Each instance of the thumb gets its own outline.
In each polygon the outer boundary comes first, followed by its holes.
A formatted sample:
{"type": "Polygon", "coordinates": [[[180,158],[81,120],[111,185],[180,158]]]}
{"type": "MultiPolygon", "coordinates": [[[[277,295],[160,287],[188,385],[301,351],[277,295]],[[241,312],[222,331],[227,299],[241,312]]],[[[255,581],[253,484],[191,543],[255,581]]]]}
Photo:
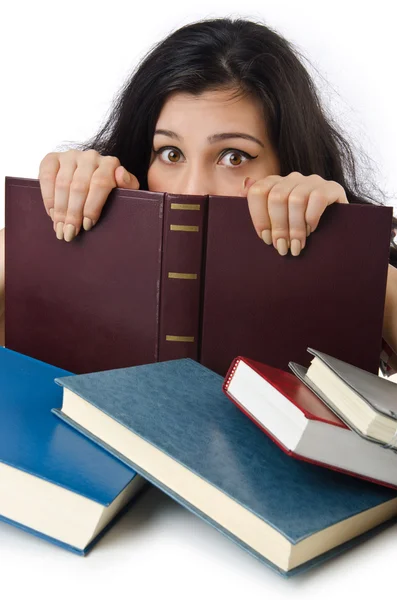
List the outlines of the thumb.
{"type": "Polygon", "coordinates": [[[138,179],[134,175],[130,173],[123,167],[119,166],[115,171],[115,178],[117,187],[126,189],[130,189],[139,190],[140,186],[138,179]]]}
{"type": "Polygon", "coordinates": [[[242,183],[241,194],[241,196],[246,197],[249,189],[256,181],[255,179],[249,177],[245,177],[242,183]]]}

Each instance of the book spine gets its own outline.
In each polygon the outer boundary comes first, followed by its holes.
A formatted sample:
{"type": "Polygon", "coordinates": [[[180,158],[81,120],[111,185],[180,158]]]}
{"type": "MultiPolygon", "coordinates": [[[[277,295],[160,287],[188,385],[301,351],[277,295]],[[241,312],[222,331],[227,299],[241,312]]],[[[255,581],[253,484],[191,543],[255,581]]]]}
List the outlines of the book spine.
{"type": "Polygon", "coordinates": [[[236,357],[232,362],[225,376],[222,388],[223,392],[227,394],[229,386],[231,382],[239,363],[240,363],[241,359],[241,357],[236,357]]]}
{"type": "Polygon", "coordinates": [[[204,231],[208,196],[180,196],[166,193],[164,200],[164,216],[163,249],[160,302],[159,349],[158,361],[185,358],[198,359],[198,352],[200,317],[200,294],[202,278],[204,231]]]}

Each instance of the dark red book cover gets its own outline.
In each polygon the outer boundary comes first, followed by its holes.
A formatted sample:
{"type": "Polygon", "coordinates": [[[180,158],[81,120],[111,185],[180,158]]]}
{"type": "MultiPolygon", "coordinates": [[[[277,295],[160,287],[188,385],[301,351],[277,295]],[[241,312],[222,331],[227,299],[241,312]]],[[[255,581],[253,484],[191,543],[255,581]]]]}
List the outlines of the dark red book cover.
{"type": "Polygon", "coordinates": [[[9,348],[73,372],[80,373],[129,366],[134,364],[155,362],[158,358],[159,299],[162,261],[163,212],[163,194],[135,192],[133,202],[130,193],[119,190],[116,196],[108,199],[101,219],[91,232],[82,231],[71,243],[57,240],[50,219],[45,213],[38,180],[6,178],[5,222],[5,346],[9,348]]]}
{"type": "Polygon", "coordinates": [[[279,255],[273,247],[268,246],[254,233],[249,213],[241,198],[209,197],[201,350],[200,359],[203,364],[217,372],[224,374],[234,357],[242,355],[287,371],[289,360],[308,367],[310,362],[307,347],[320,348],[326,353],[373,373],[378,373],[388,264],[392,208],[369,205],[334,204],[326,209],[315,232],[309,236],[305,249],[298,257],[279,255]]]}

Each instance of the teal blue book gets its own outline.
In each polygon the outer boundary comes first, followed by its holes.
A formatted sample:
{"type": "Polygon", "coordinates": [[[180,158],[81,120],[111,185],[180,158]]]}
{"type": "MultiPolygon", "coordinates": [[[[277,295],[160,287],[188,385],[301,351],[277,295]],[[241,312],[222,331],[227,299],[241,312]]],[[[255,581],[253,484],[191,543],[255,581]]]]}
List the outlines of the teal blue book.
{"type": "Polygon", "coordinates": [[[397,514],[397,491],[293,459],[288,456],[226,397],[222,390],[223,378],[190,358],[80,375],[57,378],[56,382],[63,387],[62,411],[55,410],[60,417],[131,467],[152,483],[284,576],[289,576],[303,571],[338,553],[391,523],[397,514]]]}
{"type": "Polygon", "coordinates": [[[62,405],[62,391],[54,382],[55,377],[70,376],[69,372],[0,346],[0,519],[76,553],[84,555],[88,552],[119,515],[129,506],[145,482],[135,471],[59,420],[52,414],[51,409],[62,405]]]}

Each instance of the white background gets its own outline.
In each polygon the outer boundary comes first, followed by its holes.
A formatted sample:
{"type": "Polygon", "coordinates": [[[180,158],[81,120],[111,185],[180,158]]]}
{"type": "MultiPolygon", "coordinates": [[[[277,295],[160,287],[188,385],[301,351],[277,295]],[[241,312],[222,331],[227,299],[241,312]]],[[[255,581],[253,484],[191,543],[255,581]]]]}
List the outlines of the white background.
{"type": "MultiPolygon", "coordinates": [[[[170,32],[187,23],[204,18],[224,16],[239,16],[264,21],[292,41],[321,75],[316,76],[325,102],[332,110],[335,120],[343,126],[347,133],[370,157],[374,171],[371,175],[388,195],[391,203],[397,207],[397,160],[396,73],[395,21],[390,0],[367,1],[249,0],[202,0],[188,8],[188,2],[157,0],[142,2],[114,0],[47,2],[43,0],[25,1],[2,2],[0,49],[2,91],[0,97],[0,180],[4,182],[4,176],[38,177],[39,164],[44,155],[68,142],[85,141],[95,132],[105,116],[114,95],[138,61],[151,47],[170,32]]],[[[3,215],[4,192],[1,184],[0,203],[0,226],[4,224],[3,215]]]]}
{"type": "MultiPolygon", "coordinates": [[[[389,196],[389,203],[397,207],[396,141],[397,137],[395,28],[391,2],[280,0],[212,1],[204,0],[192,6],[178,0],[160,3],[111,0],[52,2],[37,1],[8,3],[1,8],[0,179],[6,176],[37,177],[40,161],[47,152],[58,149],[64,143],[85,140],[94,133],[105,116],[114,95],[139,59],[158,41],[174,29],[198,19],[223,16],[245,17],[263,21],[291,40],[323,76],[316,76],[325,101],[347,133],[372,158],[372,177],[389,196]]],[[[394,595],[397,558],[397,526],[391,528],[376,538],[304,576],[285,581],[198,519],[153,489],[116,525],[86,559],[77,557],[0,522],[1,597],[11,599],[31,595],[46,598],[120,597],[211,598],[271,597],[276,598],[342,598],[358,594],[363,598],[375,597],[381,589],[389,597],[394,595]]],[[[4,225],[3,212],[4,198],[2,185],[0,196],[0,226],[4,225]]]]}

